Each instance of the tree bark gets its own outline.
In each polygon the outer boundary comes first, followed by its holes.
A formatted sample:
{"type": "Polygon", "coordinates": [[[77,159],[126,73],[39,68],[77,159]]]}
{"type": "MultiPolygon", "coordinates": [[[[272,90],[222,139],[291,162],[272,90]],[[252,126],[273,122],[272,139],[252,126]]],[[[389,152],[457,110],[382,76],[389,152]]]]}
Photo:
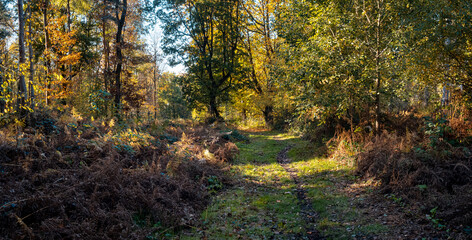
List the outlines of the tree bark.
{"type": "Polygon", "coordinates": [[[49,92],[51,87],[50,78],[51,66],[48,52],[50,47],[49,37],[48,24],[48,20],[47,16],[49,4],[49,0],[44,0],[43,5],[43,23],[45,38],[45,50],[46,54],[45,58],[45,62],[44,62],[46,71],[46,75],[45,79],[46,81],[45,102],[47,106],[49,103],[49,92]]]}
{"type": "Polygon", "coordinates": [[[154,119],[158,118],[157,117],[157,54],[158,53],[154,52],[155,55],[154,60],[153,83],[152,96],[152,100],[154,111],[154,119]]]}
{"type": "Polygon", "coordinates": [[[123,45],[122,38],[122,34],[127,12],[127,0],[123,0],[122,4],[121,17],[119,16],[120,2],[121,1],[117,0],[115,2],[116,11],[117,25],[116,39],[115,37],[116,44],[116,48],[117,66],[115,72],[115,108],[118,115],[121,103],[121,75],[123,60],[122,49],[123,45]]]}
{"type": "Polygon", "coordinates": [[[223,120],[219,112],[217,103],[216,99],[216,95],[211,95],[209,101],[210,109],[210,113],[211,117],[212,117],[217,121],[223,120]]]}
{"type": "MultiPolygon", "coordinates": [[[[3,86],[2,88],[3,82],[3,69],[2,67],[2,72],[0,72],[0,98],[3,94],[3,86]]],[[[5,112],[6,102],[2,99],[0,99],[0,114],[5,112]]],[[[0,66],[3,66],[3,62],[1,56],[0,59],[0,66]]]]}
{"type": "Polygon", "coordinates": [[[264,108],[263,113],[265,122],[267,127],[272,128],[274,124],[273,113],[273,106],[266,105],[264,108]]]}
{"type": "MultiPolygon", "coordinates": [[[[70,0],[67,0],[67,25],[68,33],[72,32],[71,31],[71,13],[70,4],[70,0]]],[[[69,65],[68,68],[68,80],[70,81],[72,77],[72,73],[71,65],[69,65]]],[[[70,45],[68,49],[68,54],[70,55],[72,53],[72,49],[70,45]]]]}
{"type": "Polygon", "coordinates": [[[376,77],[375,98],[375,132],[377,135],[380,134],[380,96],[381,80],[380,59],[381,51],[380,47],[381,39],[381,11],[380,0],[377,0],[377,8],[378,14],[376,24],[376,54],[375,58],[376,70],[376,77]]]}
{"type": "Polygon", "coordinates": [[[107,91],[109,91],[109,76],[108,76],[110,72],[109,67],[109,62],[110,55],[109,44],[106,33],[106,22],[105,18],[106,12],[104,6],[103,11],[102,30],[103,43],[104,61],[103,78],[104,82],[104,86],[107,91]]]}
{"type": "Polygon", "coordinates": [[[18,0],[18,13],[19,21],[18,19],[19,25],[18,35],[19,45],[19,73],[18,92],[19,98],[18,105],[18,109],[25,105],[27,97],[27,92],[25,80],[25,77],[22,71],[21,67],[26,63],[25,50],[25,21],[23,9],[23,0],[18,0]]]}
{"type": "MultiPolygon", "coordinates": [[[[32,24],[30,19],[28,26],[28,35],[29,43],[28,41],[29,61],[30,65],[29,69],[30,73],[29,80],[29,95],[31,107],[32,109],[34,106],[34,97],[35,99],[34,92],[34,84],[33,86],[34,80],[34,68],[33,57],[32,38],[32,24]]],[[[31,4],[31,0],[28,4],[28,10],[29,18],[32,19],[31,4]]]]}

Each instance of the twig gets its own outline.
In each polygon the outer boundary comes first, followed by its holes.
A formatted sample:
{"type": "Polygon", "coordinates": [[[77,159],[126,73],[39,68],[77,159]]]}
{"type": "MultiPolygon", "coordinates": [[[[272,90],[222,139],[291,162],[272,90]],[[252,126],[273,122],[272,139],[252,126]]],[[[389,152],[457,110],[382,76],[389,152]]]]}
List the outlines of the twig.
{"type": "Polygon", "coordinates": [[[45,207],[44,207],[36,211],[29,214],[22,218],[21,217],[22,220],[27,218],[36,213],[50,207],[51,206],[47,206],[45,207]]]}
{"type": "Polygon", "coordinates": [[[23,219],[19,217],[15,214],[13,214],[13,215],[16,219],[18,223],[22,226],[23,230],[25,230],[28,234],[30,238],[31,239],[35,238],[34,237],[33,231],[24,223],[23,219]]]}

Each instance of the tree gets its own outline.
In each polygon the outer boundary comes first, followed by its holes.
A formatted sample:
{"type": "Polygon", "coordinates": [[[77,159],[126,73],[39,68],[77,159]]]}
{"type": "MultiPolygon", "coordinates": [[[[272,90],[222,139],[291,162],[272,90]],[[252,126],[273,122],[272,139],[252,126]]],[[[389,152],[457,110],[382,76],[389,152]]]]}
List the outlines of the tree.
{"type": "Polygon", "coordinates": [[[192,102],[201,103],[207,105],[208,111],[214,119],[222,119],[218,108],[221,103],[228,100],[228,92],[235,88],[235,80],[233,76],[238,70],[239,65],[238,58],[238,48],[241,38],[240,25],[241,3],[237,0],[226,0],[222,1],[208,0],[190,0],[186,1],[167,1],[166,10],[161,14],[161,19],[165,25],[164,30],[166,34],[164,41],[164,49],[166,53],[179,54],[186,54],[185,62],[189,70],[187,77],[182,79],[183,90],[192,102]],[[191,39],[187,44],[182,44],[182,37],[191,39]]]}
{"type": "Polygon", "coordinates": [[[251,82],[250,87],[257,94],[258,98],[256,103],[262,112],[267,126],[272,127],[273,123],[274,97],[276,93],[276,77],[272,71],[274,65],[276,44],[277,40],[275,30],[275,25],[274,21],[277,7],[280,3],[276,0],[262,0],[258,1],[246,1],[244,5],[245,13],[247,20],[245,27],[244,51],[245,51],[249,68],[247,76],[251,82]]]}
{"type": "Polygon", "coordinates": [[[29,70],[29,78],[28,91],[30,99],[31,105],[30,103],[31,108],[34,108],[34,96],[35,98],[34,91],[34,72],[33,51],[33,45],[32,47],[33,42],[32,38],[33,34],[32,29],[32,14],[31,5],[32,5],[31,1],[29,1],[27,6],[28,12],[28,40],[29,70]]]}
{"type": "Polygon", "coordinates": [[[375,116],[373,120],[376,132],[379,132],[381,112],[381,95],[385,93],[385,85],[397,77],[396,67],[399,60],[403,28],[399,25],[403,1],[372,0],[358,1],[335,1],[310,3],[306,2],[298,3],[293,2],[289,5],[284,7],[284,14],[280,15],[280,32],[285,39],[288,46],[281,57],[289,60],[289,77],[296,79],[295,84],[289,84],[290,89],[298,94],[299,108],[303,113],[313,116],[323,122],[334,117],[350,123],[351,127],[357,123],[365,121],[372,121],[371,115],[375,116]]]}
{"type": "Polygon", "coordinates": [[[0,49],[1,47],[0,54],[0,114],[4,113],[6,106],[5,96],[3,95],[4,93],[3,82],[4,84],[4,73],[6,72],[6,68],[4,64],[3,58],[4,50],[6,46],[6,40],[7,38],[10,34],[10,32],[6,29],[9,24],[11,17],[7,9],[6,9],[4,1],[0,1],[0,49]]]}
{"type": "MultiPolygon", "coordinates": [[[[18,30],[19,52],[19,61],[18,65],[19,73],[18,92],[19,98],[18,105],[18,109],[24,108],[27,98],[27,92],[25,78],[23,71],[23,68],[26,62],[25,51],[25,18],[23,8],[23,0],[18,0],[17,4],[18,8],[18,20],[19,26],[18,30]]],[[[25,111],[20,111],[23,112],[25,111]]]]}
{"type": "Polygon", "coordinates": [[[412,51],[410,56],[414,65],[416,72],[421,79],[431,85],[444,84],[448,82],[457,85],[462,85],[464,89],[464,95],[469,103],[472,99],[472,43],[470,40],[472,36],[472,28],[470,27],[472,23],[472,6],[469,1],[464,0],[452,1],[441,0],[427,1],[422,0],[409,4],[407,10],[410,13],[405,17],[406,23],[410,28],[409,35],[411,39],[407,44],[412,51]]]}
{"type": "Polygon", "coordinates": [[[51,71],[50,52],[50,39],[48,27],[49,22],[48,17],[48,12],[50,7],[49,4],[49,0],[43,0],[42,3],[43,24],[44,34],[44,53],[45,59],[44,63],[46,71],[46,75],[45,79],[46,83],[45,90],[45,101],[46,105],[50,104],[50,99],[51,80],[50,75],[51,71]]]}
{"type": "Polygon", "coordinates": [[[114,95],[115,109],[117,110],[117,114],[119,114],[118,110],[120,109],[122,92],[121,91],[122,84],[121,81],[121,74],[123,63],[123,57],[122,53],[123,43],[122,39],[123,29],[125,23],[128,5],[127,0],[113,0],[114,2],[115,20],[117,27],[115,38],[115,46],[116,56],[117,60],[116,67],[114,74],[115,78],[115,90],[114,95]]]}

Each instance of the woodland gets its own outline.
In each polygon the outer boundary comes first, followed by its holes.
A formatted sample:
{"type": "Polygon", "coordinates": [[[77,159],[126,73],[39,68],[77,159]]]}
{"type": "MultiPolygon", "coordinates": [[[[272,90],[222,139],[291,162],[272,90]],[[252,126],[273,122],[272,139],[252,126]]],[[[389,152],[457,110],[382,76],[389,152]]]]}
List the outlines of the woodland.
{"type": "Polygon", "coordinates": [[[467,0],[79,0],[0,0],[0,239],[472,239],[472,2],[467,0]],[[181,72],[169,72],[167,66],[184,65],[181,72]]]}

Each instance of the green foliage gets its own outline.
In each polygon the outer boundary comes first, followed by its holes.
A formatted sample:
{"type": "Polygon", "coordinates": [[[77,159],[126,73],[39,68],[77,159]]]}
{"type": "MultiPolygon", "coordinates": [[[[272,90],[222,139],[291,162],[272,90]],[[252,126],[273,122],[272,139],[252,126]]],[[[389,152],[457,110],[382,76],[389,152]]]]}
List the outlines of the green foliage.
{"type": "Polygon", "coordinates": [[[237,48],[241,37],[240,26],[240,19],[241,3],[237,1],[206,1],[169,1],[164,5],[166,10],[162,12],[161,16],[166,34],[164,52],[176,55],[185,56],[185,63],[188,69],[188,74],[180,78],[183,91],[188,98],[189,102],[196,104],[205,104],[210,115],[216,118],[221,118],[219,111],[220,104],[228,101],[228,94],[236,85],[233,76],[238,70],[238,54],[237,48]],[[183,44],[179,41],[182,36],[192,39],[187,44],[183,44]]]}
{"type": "Polygon", "coordinates": [[[103,116],[107,114],[106,110],[111,104],[111,94],[108,92],[101,90],[91,92],[88,99],[90,106],[89,108],[92,115],[97,117],[99,116],[103,116]]]}
{"type": "Polygon", "coordinates": [[[182,87],[179,85],[180,79],[179,77],[172,75],[166,74],[161,77],[159,84],[159,90],[157,94],[158,100],[158,104],[159,114],[162,118],[167,119],[190,118],[191,114],[189,107],[189,104],[182,90],[182,87]]]}
{"type": "Polygon", "coordinates": [[[428,137],[430,141],[429,146],[431,147],[435,147],[439,145],[442,141],[447,141],[452,144],[451,140],[446,139],[447,133],[451,132],[451,128],[448,126],[448,122],[447,120],[442,118],[434,119],[432,117],[426,116],[427,117],[423,117],[425,123],[425,127],[424,131],[425,133],[428,137]]]}
{"type": "Polygon", "coordinates": [[[437,211],[438,207],[434,207],[436,208],[431,209],[429,214],[426,215],[426,219],[428,219],[433,225],[433,226],[439,230],[445,230],[446,226],[447,225],[442,224],[442,220],[437,218],[436,219],[437,211]]]}
{"type": "Polygon", "coordinates": [[[223,184],[221,182],[218,178],[217,176],[209,176],[207,180],[207,189],[209,192],[209,193],[213,194],[217,192],[223,188],[223,184]]]}
{"type": "Polygon", "coordinates": [[[316,119],[324,123],[334,117],[352,120],[354,125],[370,117],[369,109],[365,109],[365,106],[373,105],[377,89],[376,80],[380,75],[382,83],[379,95],[385,96],[390,88],[399,86],[389,83],[399,77],[395,74],[402,65],[401,60],[394,55],[401,54],[401,33],[402,29],[399,25],[398,14],[400,2],[396,1],[384,1],[378,7],[376,1],[365,1],[363,5],[354,1],[345,1],[299,2],[293,1],[284,10],[284,14],[280,15],[282,25],[279,27],[288,45],[281,54],[292,67],[286,70],[287,78],[285,85],[295,97],[299,114],[304,119],[316,119]],[[377,26],[373,19],[377,18],[377,14],[381,14],[382,22],[377,26]],[[380,47],[383,51],[378,55],[374,54],[380,47]],[[379,36],[375,36],[377,29],[383,33],[379,36]]]}
{"type": "Polygon", "coordinates": [[[429,187],[427,185],[423,184],[421,185],[417,185],[417,186],[420,191],[424,191],[429,187]]]}
{"type": "Polygon", "coordinates": [[[393,194],[386,194],[385,196],[386,198],[391,200],[397,204],[403,207],[405,206],[404,201],[403,203],[403,198],[396,195],[392,193],[393,194]]]}

